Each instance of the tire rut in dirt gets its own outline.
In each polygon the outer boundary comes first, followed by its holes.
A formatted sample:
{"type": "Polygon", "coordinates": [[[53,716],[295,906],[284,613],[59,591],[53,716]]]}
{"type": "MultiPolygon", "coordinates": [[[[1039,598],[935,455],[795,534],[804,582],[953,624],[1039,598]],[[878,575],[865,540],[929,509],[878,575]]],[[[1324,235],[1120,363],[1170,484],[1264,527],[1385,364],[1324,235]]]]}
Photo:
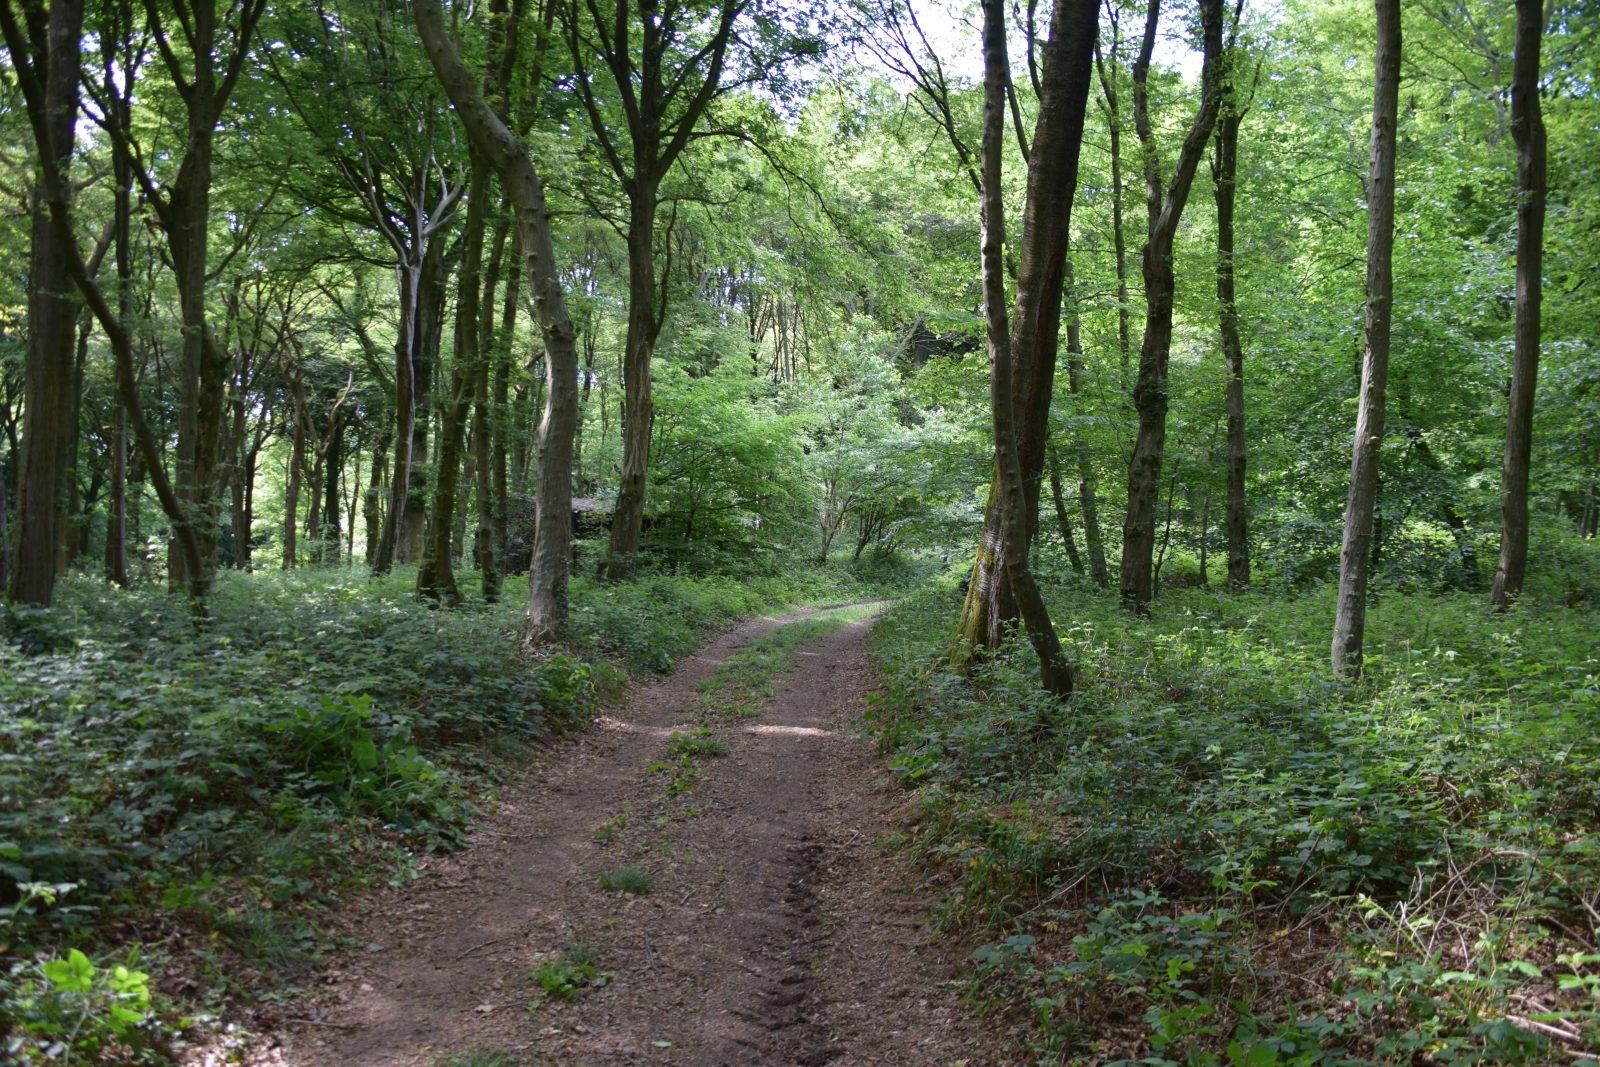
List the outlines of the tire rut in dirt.
{"type": "Polygon", "coordinates": [[[728,1035],[739,1048],[738,1058],[726,1062],[752,1065],[794,1065],[798,1067],[821,1067],[838,1059],[844,1051],[833,1043],[827,1030],[815,1020],[818,1009],[813,952],[826,935],[819,926],[817,886],[826,868],[824,846],[807,833],[785,848],[786,883],[780,887],[778,906],[762,931],[750,930],[757,942],[751,945],[751,954],[771,963],[753,1007],[732,1013],[746,1024],[746,1033],[728,1035]]]}

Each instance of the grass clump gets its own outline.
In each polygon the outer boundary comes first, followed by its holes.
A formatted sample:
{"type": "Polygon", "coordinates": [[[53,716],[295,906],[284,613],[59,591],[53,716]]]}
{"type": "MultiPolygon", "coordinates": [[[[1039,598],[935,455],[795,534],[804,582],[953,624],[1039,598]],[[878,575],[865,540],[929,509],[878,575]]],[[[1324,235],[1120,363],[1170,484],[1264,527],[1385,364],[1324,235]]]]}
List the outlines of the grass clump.
{"type": "Polygon", "coordinates": [[[727,744],[712,736],[709,727],[700,727],[687,734],[674,731],[667,745],[667,755],[672,758],[687,757],[693,759],[705,757],[725,757],[729,751],[727,744]]]}
{"type": "Polygon", "coordinates": [[[632,895],[645,895],[651,892],[654,886],[653,879],[646,869],[638,864],[621,868],[604,870],[598,876],[599,887],[606,892],[619,892],[632,895]]]}
{"type": "Polygon", "coordinates": [[[901,780],[918,791],[924,815],[914,845],[953,881],[947,920],[975,938],[973,996],[1031,1022],[1031,1057],[1047,1063],[1364,1064],[1407,1062],[1560,1062],[1571,1052],[1600,1053],[1600,760],[1597,614],[1529,598],[1511,615],[1491,614],[1476,595],[1407,596],[1375,603],[1369,618],[1367,676],[1356,686],[1332,682],[1326,660],[1331,593],[1299,600],[1187,590],[1164,595],[1155,620],[1137,620],[1092,595],[1057,592],[1052,606],[1080,675],[1078,693],[1063,707],[1044,700],[1026,648],[1008,649],[963,677],[928,668],[948,639],[959,598],[953,588],[928,591],[893,609],[876,629],[873,649],[889,687],[869,719],[901,780]]]}

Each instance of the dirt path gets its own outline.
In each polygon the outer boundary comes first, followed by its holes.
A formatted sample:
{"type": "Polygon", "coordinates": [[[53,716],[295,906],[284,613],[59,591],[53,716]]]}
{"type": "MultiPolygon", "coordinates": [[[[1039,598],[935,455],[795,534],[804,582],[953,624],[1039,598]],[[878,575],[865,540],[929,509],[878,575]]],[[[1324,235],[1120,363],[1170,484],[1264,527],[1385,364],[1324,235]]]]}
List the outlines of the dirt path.
{"type": "Polygon", "coordinates": [[[512,788],[473,845],[402,890],[374,896],[348,933],[369,949],[335,968],[328,997],[300,1010],[307,1020],[269,1039],[256,1060],[299,1067],[468,1063],[592,1065],[977,1065],[999,1063],[955,994],[952,964],[928,928],[933,901],[915,889],[918,878],[881,840],[898,829],[895,789],[868,744],[848,731],[874,685],[863,651],[868,621],[852,622],[790,651],[791,671],[770,674],[770,698],[706,719],[707,693],[742,647],[798,617],[755,621],[713,642],[666,680],[640,689],[578,740],[555,751],[512,788]],[[565,968],[583,988],[571,1000],[554,997],[534,979],[539,964],[565,968]],[[644,895],[603,890],[600,875],[642,867],[652,884],[644,895]],[[726,752],[686,754],[674,731],[726,752]]]}

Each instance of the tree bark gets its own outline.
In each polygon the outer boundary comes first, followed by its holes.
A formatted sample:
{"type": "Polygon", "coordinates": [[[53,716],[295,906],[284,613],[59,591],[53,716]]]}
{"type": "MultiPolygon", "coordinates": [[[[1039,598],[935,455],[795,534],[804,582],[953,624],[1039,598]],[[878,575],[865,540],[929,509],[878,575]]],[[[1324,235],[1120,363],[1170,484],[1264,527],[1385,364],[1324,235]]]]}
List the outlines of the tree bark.
{"type": "Polygon", "coordinates": [[[299,498],[306,452],[306,400],[302,367],[289,380],[293,403],[293,418],[291,456],[289,461],[285,494],[282,569],[293,570],[297,565],[297,537],[299,498]]]}
{"type": "MultiPolygon", "coordinates": [[[[1117,22],[1113,14],[1112,60],[1109,69],[1100,53],[1098,39],[1096,43],[1096,61],[1102,93],[1102,104],[1107,118],[1112,186],[1112,228],[1117,286],[1119,371],[1123,390],[1127,390],[1131,356],[1131,333],[1124,205],[1124,183],[1122,173],[1121,137],[1123,129],[1119,93],[1116,85],[1117,51],[1120,41],[1117,22]]],[[[1112,6],[1108,9],[1115,13],[1116,8],[1112,6]]]]}
{"type": "Polygon", "coordinates": [[[497,220],[487,264],[480,309],[478,345],[478,375],[474,393],[473,436],[476,464],[477,529],[474,540],[476,562],[479,570],[481,591],[486,603],[497,603],[501,592],[500,555],[496,537],[496,519],[500,507],[495,493],[504,486],[503,478],[496,479],[496,422],[491,400],[491,383],[504,363],[500,356],[500,339],[495,335],[496,297],[510,226],[509,216],[502,212],[497,220]]]}
{"type": "Polygon", "coordinates": [[[547,400],[537,439],[539,455],[538,500],[529,596],[523,639],[526,646],[566,637],[568,629],[568,588],[571,559],[570,545],[572,446],[576,427],[578,362],[575,336],[558,277],[543,186],[528,150],[486,102],[447,34],[439,0],[415,0],[413,12],[427,55],[474,145],[495,170],[515,208],[527,275],[545,347],[547,400]]]}
{"type": "MultiPolygon", "coordinates": [[[[1028,567],[1028,511],[1019,441],[1005,277],[1002,166],[1008,72],[1004,0],[983,0],[985,89],[982,145],[982,280],[991,374],[991,407],[1002,538],[995,551],[1039,663],[1044,689],[1063,700],[1073,691],[1073,671],[1066,661],[1044,601],[1028,567]]],[[[1028,322],[1025,309],[1036,302],[1049,303],[1049,293],[1024,293],[1018,284],[1018,320],[1028,322]]],[[[1051,326],[1058,322],[1061,279],[1059,261],[1054,279],[1056,310],[1051,326]]],[[[1082,110],[1075,139],[1081,144],[1082,110]]],[[[1067,211],[1074,188],[1066,187],[1067,211]]],[[[1080,101],[1086,100],[1087,77],[1080,101]]]]}
{"type": "MultiPolygon", "coordinates": [[[[65,532],[62,528],[68,478],[64,443],[69,437],[73,417],[74,331],[78,301],[73,297],[66,251],[54,238],[47,198],[36,190],[33,201],[28,294],[28,338],[25,361],[23,432],[16,478],[17,508],[9,596],[16,603],[49,607],[54,598],[57,545],[65,532]]],[[[36,125],[38,151],[68,190],[66,175],[74,147],[83,0],[52,0],[47,16],[35,9],[28,19],[33,37],[32,59],[42,85],[42,123],[36,125]]],[[[7,43],[14,55],[20,53],[21,35],[8,14],[7,43]]]]}
{"type": "Polygon", "coordinates": [[[1515,340],[1502,473],[1502,524],[1500,552],[1490,600],[1497,608],[1507,608],[1520,595],[1527,566],[1529,531],[1529,476],[1536,383],[1540,351],[1542,243],[1546,193],[1546,134],[1541,112],[1538,83],[1544,10],[1539,0],[1516,0],[1516,29],[1512,84],[1512,134],[1517,149],[1518,213],[1515,340]]]}
{"type": "Polygon", "coordinates": [[[321,489],[323,495],[321,536],[317,549],[318,562],[339,562],[342,536],[340,483],[344,460],[344,440],[349,421],[336,410],[331,419],[332,423],[323,461],[323,481],[321,489]]]}
{"type": "Polygon", "coordinates": [[[1228,585],[1239,588],[1249,585],[1250,575],[1246,489],[1247,442],[1244,385],[1244,356],[1239,329],[1235,282],[1235,249],[1234,228],[1238,138],[1242,115],[1232,70],[1225,76],[1221,113],[1218,117],[1213,171],[1217,222],[1217,291],[1220,337],[1226,372],[1225,402],[1226,420],[1226,501],[1224,527],[1226,536],[1228,585]]]}
{"type": "Polygon", "coordinates": [[[658,329],[655,295],[656,277],[653,242],[658,193],[653,183],[643,182],[630,196],[628,243],[629,267],[629,309],[623,368],[624,389],[622,419],[623,457],[620,485],[612,517],[605,575],[615,581],[632,576],[640,544],[653,422],[653,401],[649,365],[658,329]]]}
{"type": "Polygon", "coordinates": [[[1065,501],[1059,461],[1053,447],[1048,456],[1051,493],[1059,532],[1072,569],[1077,574],[1081,575],[1085,573],[1084,563],[1077,546],[1065,501]]]}
{"type": "Polygon", "coordinates": [[[1138,614],[1147,614],[1153,593],[1153,561],[1168,408],[1168,379],[1175,290],[1173,243],[1201,155],[1210,140],[1220,101],[1218,61],[1221,50],[1222,24],[1221,0],[1199,0],[1203,39],[1202,100],[1184,142],[1170,182],[1164,189],[1149,111],[1147,81],[1159,17],[1160,0],[1151,0],[1141,51],[1133,69],[1135,123],[1144,152],[1148,219],[1147,240],[1143,253],[1146,320],[1133,399],[1138,415],[1138,431],[1129,463],[1127,512],[1124,524],[1120,592],[1123,605],[1138,614]]]}
{"type": "Polygon", "coordinates": [[[1001,471],[996,467],[985,512],[985,522],[952,652],[963,656],[997,646],[1021,613],[1012,596],[1012,582],[1003,573],[1004,559],[1026,558],[1031,531],[1026,517],[1037,515],[1061,314],[1072,201],[1075,192],[1098,6],[1083,0],[1062,0],[1053,11],[1049,38],[1045,46],[1039,108],[1029,168],[1011,349],[1012,410],[1016,419],[1016,443],[1023,489],[1022,522],[1009,527],[1002,512],[1001,471]],[[1023,542],[1011,554],[1005,543],[1008,529],[1022,532],[1023,542]]]}
{"type": "Polygon", "coordinates": [[[433,502],[429,518],[428,539],[417,577],[417,594],[451,606],[459,605],[461,596],[454,572],[452,547],[464,444],[480,374],[480,314],[483,238],[487,218],[488,172],[486,164],[476,156],[471,162],[461,270],[459,274],[451,394],[444,405],[433,502]]]}
{"type": "MultiPolygon", "coordinates": [[[[1081,427],[1075,431],[1076,442],[1074,446],[1078,472],[1078,491],[1090,576],[1098,588],[1103,589],[1110,583],[1104,552],[1103,537],[1098,514],[1097,482],[1090,445],[1081,427]]],[[[1081,321],[1074,296],[1072,309],[1068,319],[1067,365],[1070,391],[1076,402],[1082,403],[1085,369],[1081,336],[1081,321]]],[[[1067,263],[1067,283],[1070,290],[1074,285],[1069,251],[1067,263]]]]}
{"type": "Polygon", "coordinates": [[[1377,495],[1380,451],[1383,437],[1393,295],[1392,266],[1398,103],[1401,50],[1401,17],[1399,0],[1376,0],[1376,71],[1367,196],[1369,217],[1367,249],[1365,346],[1358,413],[1352,449],[1352,474],[1345,515],[1338,598],[1331,653],[1334,675],[1349,678],[1358,676],[1362,668],[1367,589],[1372,548],[1373,515],[1377,495]]]}

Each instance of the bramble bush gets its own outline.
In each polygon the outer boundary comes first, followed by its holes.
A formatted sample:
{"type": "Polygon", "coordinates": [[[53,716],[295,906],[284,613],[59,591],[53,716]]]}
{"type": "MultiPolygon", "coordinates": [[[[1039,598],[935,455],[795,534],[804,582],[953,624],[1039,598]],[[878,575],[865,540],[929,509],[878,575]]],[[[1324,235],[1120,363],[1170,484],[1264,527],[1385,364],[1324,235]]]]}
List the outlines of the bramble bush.
{"type": "Polygon", "coordinates": [[[869,718],[897,772],[921,800],[914,847],[941,864],[951,882],[947,919],[983,942],[974,956],[973,996],[1032,1019],[1032,1056],[1044,1063],[1335,1064],[1412,1062],[1570,1062],[1569,1054],[1600,1052],[1600,898],[1600,663],[1594,609],[1531,595],[1511,614],[1492,614],[1478,593],[1381,597],[1369,616],[1367,676],[1355,686],[1333,682],[1326,662],[1332,595],[1221,594],[1191,588],[1163,595],[1153,620],[1138,620],[1086,591],[1056,590],[1051,609],[1080,674],[1075,698],[1060,707],[1044,700],[1024,642],[960,677],[935,667],[960,599],[948,582],[903,601],[879,623],[873,642],[888,688],[869,718]]]}

